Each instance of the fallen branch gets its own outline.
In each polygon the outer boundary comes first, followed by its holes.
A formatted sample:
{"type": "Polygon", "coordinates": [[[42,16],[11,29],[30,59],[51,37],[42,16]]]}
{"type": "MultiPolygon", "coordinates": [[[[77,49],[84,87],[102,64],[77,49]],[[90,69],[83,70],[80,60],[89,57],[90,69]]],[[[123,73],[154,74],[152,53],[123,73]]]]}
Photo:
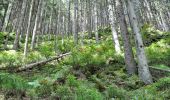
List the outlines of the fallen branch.
{"type": "Polygon", "coordinates": [[[26,65],[17,69],[16,71],[15,69],[15,72],[19,72],[24,71],[28,69],[33,69],[31,68],[38,66],[36,67],[43,65],[47,64],[47,63],[52,61],[55,60],[59,61],[59,59],[61,59],[66,56],[72,54],[70,52],[68,53],[62,54],[49,59],[38,62],[26,65]]]}

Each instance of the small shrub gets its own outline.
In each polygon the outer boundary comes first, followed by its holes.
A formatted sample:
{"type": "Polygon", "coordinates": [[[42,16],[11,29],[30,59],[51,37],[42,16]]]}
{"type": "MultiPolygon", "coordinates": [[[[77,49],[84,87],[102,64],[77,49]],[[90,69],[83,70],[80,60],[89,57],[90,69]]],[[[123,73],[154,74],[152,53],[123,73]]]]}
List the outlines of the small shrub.
{"type": "Polygon", "coordinates": [[[21,53],[19,53],[13,50],[8,50],[10,51],[4,51],[0,53],[0,59],[1,67],[17,67],[21,65],[22,63],[22,57],[21,53]]]}
{"type": "Polygon", "coordinates": [[[152,64],[156,65],[159,64],[163,64],[169,66],[170,66],[169,60],[170,58],[170,51],[169,47],[167,43],[167,40],[165,39],[162,40],[156,43],[154,43],[148,47],[146,49],[146,53],[148,58],[149,64],[154,65],[152,64]]]}
{"type": "Polygon", "coordinates": [[[7,100],[9,97],[13,97],[13,96],[21,99],[22,97],[26,95],[26,90],[29,89],[29,86],[26,81],[22,78],[16,75],[14,75],[6,73],[0,73],[0,90],[3,90],[5,97],[7,100]]]}
{"type": "Polygon", "coordinates": [[[45,42],[47,43],[43,43],[38,47],[38,51],[42,54],[40,55],[47,57],[45,58],[49,58],[51,56],[55,55],[54,48],[54,47],[53,43],[49,42],[45,42]]]}
{"type": "Polygon", "coordinates": [[[111,99],[109,98],[122,99],[124,100],[126,98],[127,100],[126,95],[127,95],[125,90],[121,88],[119,88],[115,85],[110,85],[112,86],[109,86],[105,94],[107,95],[107,98],[111,99]]]}
{"type": "Polygon", "coordinates": [[[85,84],[84,83],[84,82],[77,80],[76,79],[74,76],[70,75],[67,77],[66,84],[62,86],[59,86],[55,92],[57,96],[61,99],[78,100],[86,100],[84,99],[91,100],[103,100],[103,98],[102,94],[98,92],[95,88],[89,87],[85,84]]]}
{"type": "Polygon", "coordinates": [[[43,57],[41,53],[37,51],[33,51],[30,53],[29,54],[25,60],[26,65],[28,63],[36,62],[40,60],[45,59],[45,57],[43,57]]]}

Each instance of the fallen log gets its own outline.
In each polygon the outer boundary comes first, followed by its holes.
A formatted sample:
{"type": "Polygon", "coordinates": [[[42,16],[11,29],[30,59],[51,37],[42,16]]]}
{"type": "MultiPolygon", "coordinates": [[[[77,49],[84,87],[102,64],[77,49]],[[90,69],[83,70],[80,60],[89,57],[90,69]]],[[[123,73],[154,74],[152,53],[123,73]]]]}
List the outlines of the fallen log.
{"type": "Polygon", "coordinates": [[[160,35],[153,38],[154,37],[149,37],[147,38],[149,39],[144,41],[144,46],[148,47],[149,46],[153,43],[155,43],[161,40],[162,39],[169,38],[170,36],[169,34],[165,34],[167,35],[160,35]]]}
{"type": "Polygon", "coordinates": [[[169,70],[167,69],[168,70],[164,69],[158,68],[151,66],[149,68],[152,75],[153,76],[156,78],[158,78],[165,77],[170,75],[170,68],[169,70]]]}
{"type": "Polygon", "coordinates": [[[55,60],[59,61],[59,59],[61,59],[66,56],[71,54],[70,51],[69,53],[61,54],[57,56],[53,57],[49,59],[38,62],[26,65],[22,67],[19,67],[19,68],[15,70],[15,72],[19,72],[24,71],[28,69],[31,69],[37,66],[37,67],[43,65],[44,65],[50,62],[55,60]]]}

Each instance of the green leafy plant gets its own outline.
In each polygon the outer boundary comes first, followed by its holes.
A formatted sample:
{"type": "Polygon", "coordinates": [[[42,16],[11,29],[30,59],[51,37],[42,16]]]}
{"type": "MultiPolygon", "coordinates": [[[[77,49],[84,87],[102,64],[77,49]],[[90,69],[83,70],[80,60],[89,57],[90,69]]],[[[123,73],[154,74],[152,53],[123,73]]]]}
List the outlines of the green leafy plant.
{"type": "Polygon", "coordinates": [[[26,94],[26,90],[29,89],[29,84],[28,86],[27,81],[20,77],[20,76],[12,74],[6,73],[0,73],[0,90],[3,91],[5,98],[7,99],[14,96],[15,97],[19,99],[21,99],[23,95],[24,97],[26,94]]]}
{"type": "Polygon", "coordinates": [[[168,44],[167,39],[161,39],[163,40],[158,41],[160,42],[154,43],[148,47],[146,49],[146,53],[148,57],[149,63],[152,65],[163,64],[169,66],[170,66],[169,60],[170,58],[170,50],[168,44]]]}
{"type": "Polygon", "coordinates": [[[54,46],[52,42],[45,42],[47,43],[43,43],[38,47],[38,51],[42,54],[40,55],[47,57],[45,58],[50,58],[48,57],[55,55],[54,48],[54,46]]]}
{"type": "Polygon", "coordinates": [[[21,53],[19,53],[13,50],[8,50],[10,51],[4,51],[0,53],[0,59],[1,67],[16,67],[21,65],[22,63],[22,57],[21,53]]]}

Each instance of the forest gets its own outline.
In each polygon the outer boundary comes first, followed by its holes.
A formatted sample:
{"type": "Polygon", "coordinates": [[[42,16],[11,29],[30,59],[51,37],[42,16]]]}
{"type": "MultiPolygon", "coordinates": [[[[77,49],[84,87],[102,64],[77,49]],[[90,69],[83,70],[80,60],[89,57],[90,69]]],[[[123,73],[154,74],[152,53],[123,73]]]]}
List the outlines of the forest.
{"type": "Polygon", "coordinates": [[[0,0],[0,100],[170,100],[170,0],[0,0]]]}

